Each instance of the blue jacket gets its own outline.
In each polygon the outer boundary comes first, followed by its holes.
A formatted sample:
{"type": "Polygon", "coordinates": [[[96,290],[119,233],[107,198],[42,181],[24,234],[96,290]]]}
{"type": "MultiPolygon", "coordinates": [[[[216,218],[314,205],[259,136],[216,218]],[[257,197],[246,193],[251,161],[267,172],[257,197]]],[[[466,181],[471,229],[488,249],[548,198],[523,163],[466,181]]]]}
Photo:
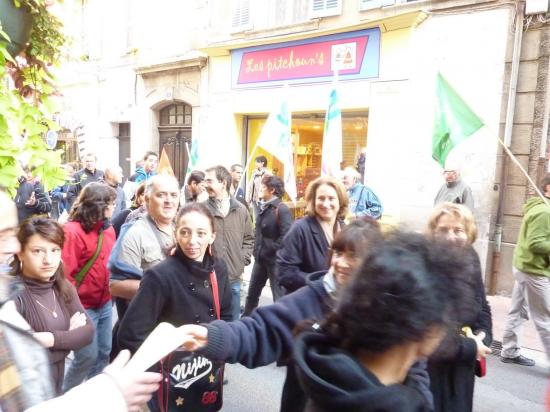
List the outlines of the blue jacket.
{"type": "Polygon", "coordinates": [[[154,171],[149,173],[145,172],[145,170],[141,167],[139,167],[135,172],[133,176],[134,180],[132,180],[136,183],[140,183],[148,180],[148,179],[156,174],[154,171]]]}
{"type": "Polygon", "coordinates": [[[352,188],[348,190],[349,202],[349,209],[350,213],[356,215],[354,217],[369,216],[375,219],[380,218],[383,212],[382,204],[376,194],[368,187],[357,182],[352,188]]]}
{"type": "MultiPolygon", "coordinates": [[[[205,325],[208,329],[208,346],[200,351],[207,357],[232,363],[239,363],[249,368],[254,368],[267,365],[277,361],[287,363],[291,358],[294,340],[294,329],[303,320],[323,320],[333,304],[334,300],[328,294],[323,284],[323,277],[326,271],[311,274],[308,278],[306,286],[282,298],[273,304],[259,307],[249,316],[233,322],[215,321],[205,325]]],[[[299,385],[292,364],[287,369],[287,375],[282,395],[281,411],[302,411],[305,404],[306,398],[299,385]]],[[[410,369],[407,384],[416,387],[421,393],[430,406],[433,402],[429,387],[429,380],[425,364],[417,363],[410,369]]]]}
{"type": "Polygon", "coordinates": [[[307,275],[313,272],[328,270],[329,266],[328,258],[329,244],[320,225],[315,217],[308,216],[294,222],[284,239],[283,238],[282,246],[277,253],[277,263],[279,271],[279,284],[289,293],[298,289],[306,284],[306,279],[307,275]]]}

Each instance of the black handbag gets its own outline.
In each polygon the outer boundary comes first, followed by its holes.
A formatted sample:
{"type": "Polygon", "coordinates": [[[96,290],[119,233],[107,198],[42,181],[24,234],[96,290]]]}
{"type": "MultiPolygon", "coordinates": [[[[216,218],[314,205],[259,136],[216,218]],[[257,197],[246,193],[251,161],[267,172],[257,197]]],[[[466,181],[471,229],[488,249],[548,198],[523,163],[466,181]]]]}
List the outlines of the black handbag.
{"type": "MultiPolygon", "coordinates": [[[[194,352],[178,349],[160,361],[161,371],[163,378],[158,394],[158,403],[160,412],[205,411],[217,411],[222,408],[223,400],[223,384],[224,362],[211,360],[194,352]]],[[[213,296],[213,300],[217,319],[220,319],[220,306],[217,280],[214,270],[210,274],[210,282],[213,296]]]]}

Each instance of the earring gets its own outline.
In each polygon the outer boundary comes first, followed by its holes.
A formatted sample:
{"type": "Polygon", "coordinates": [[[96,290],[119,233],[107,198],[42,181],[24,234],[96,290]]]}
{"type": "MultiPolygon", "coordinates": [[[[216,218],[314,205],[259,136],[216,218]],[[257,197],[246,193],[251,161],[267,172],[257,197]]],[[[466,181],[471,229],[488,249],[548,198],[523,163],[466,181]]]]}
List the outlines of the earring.
{"type": "Polygon", "coordinates": [[[212,252],[211,248],[212,244],[209,244],[208,248],[208,252],[210,256],[212,256],[212,252]]]}

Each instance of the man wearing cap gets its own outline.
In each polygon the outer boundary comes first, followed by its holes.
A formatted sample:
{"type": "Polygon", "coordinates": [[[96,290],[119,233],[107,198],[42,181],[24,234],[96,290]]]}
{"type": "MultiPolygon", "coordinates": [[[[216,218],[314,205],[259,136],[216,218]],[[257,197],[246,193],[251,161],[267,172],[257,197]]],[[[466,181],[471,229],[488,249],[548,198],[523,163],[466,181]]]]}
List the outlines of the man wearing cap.
{"type": "Polygon", "coordinates": [[[436,196],[434,201],[434,205],[445,202],[449,202],[458,204],[462,204],[466,206],[472,211],[474,210],[474,202],[471,189],[460,177],[460,172],[457,166],[446,165],[443,175],[445,179],[445,184],[441,187],[436,196]]]}

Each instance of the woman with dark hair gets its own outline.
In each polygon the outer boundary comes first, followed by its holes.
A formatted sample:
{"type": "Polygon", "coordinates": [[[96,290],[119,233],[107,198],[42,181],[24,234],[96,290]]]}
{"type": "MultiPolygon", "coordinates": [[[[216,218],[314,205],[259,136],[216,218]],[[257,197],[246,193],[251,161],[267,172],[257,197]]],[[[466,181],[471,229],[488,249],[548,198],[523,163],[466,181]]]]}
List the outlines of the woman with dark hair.
{"type": "Polygon", "coordinates": [[[18,312],[24,317],[35,332],[33,336],[45,347],[49,349],[54,383],[58,395],[62,393],[62,386],[65,367],[65,358],[71,350],[77,350],[92,342],[94,330],[91,320],[87,317],[74,288],[65,278],[61,257],[61,253],[64,243],[64,229],[56,222],[50,219],[35,217],[23,221],[19,228],[17,237],[21,245],[21,250],[15,257],[14,264],[16,273],[22,281],[24,288],[15,301],[18,312]]]}
{"type": "Polygon", "coordinates": [[[466,206],[447,202],[435,206],[428,223],[428,235],[437,240],[442,240],[451,242],[462,249],[465,255],[464,260],[470,263],[470,279],[475,289],[475,300],[472,305],[472,311],[460,319],[460,325],[454,332],[444,352],[437,351],[428,363],[428,371],[430,375],[430,385],[434,397],[435,411],[456,412],[467,412],[472,410],[473,398],[477,360],[483,362],[486,355],[491,353],[490,347],[492,340],[492,323],[491,310],[486,298],[481,271],[481,267],[477,253],[471,246],[476,239],[477,231],[475,222],[472,212],[466,206]],[[463,333],[461,328],[468,327],[474,333],[463,333]]]}
{"type": "MultiPolygon", "coordinates": [[[[208,323],[216,319],[215,307],[209,275],[214,272],[218,285],[221,319],[231,320],[231,290],[225,262],[211,255],[211,246],[215,239],[214,218],[207,206],[201,203],[190,203],[181,208],[176,217],[175,235],[177,244],[175,254],[144,272],[138,292],[131,302],[120,324],[118,335],[118,341],[120,348],[135,352],[153,329],[161,322],[167,322],[175,326],[191,323],[208,323]]],[[[159,408],[155,398],[152,407],[155,412],[159,408]]]]}
{"type": "Polygon", "coordinates": [[[265,176],[262,180],[259,196],[261,200],[259,212],[256,219],[254,247],[253,255],[255,259],[246,300],[243,316],[248,316],[258,305],[261,292],[269,278],[272,295],[274,302],[280,298],[281,294],[277,279],[276,252],[281,246],[282,240],[292,225],[292,216],[289,208],[280,200],[285,191],[283,182],[278,176],[265,176]]]}
{"type": "Polygon", "coordinates": [[[398,411],[402,412],[430,410],[420,393],[408,384],[407,373],[414,363],[429,356],[437,347],[454,320],[454,316],[471,301],[469,290],[461,279],[463,265],[462,254],[445,245],[435,244],[416,234],[395,233],[371,249],[339,300],[334,311],[320,327],[317,323],[311,332],[306,332],[299,336],[294,346],[294,357],[299,381],[308,399],[305,411],[398,411]]]}
{"type": "MultiPolygon", "coordinates": [[[[363,256],[380,237],[378,222],[366,217],[364,220],[356,220],[352,222],[336,235],[330,253],[330,269],[309,275],[306,286],[282,298],[272,305],[260,306],[253,311],[250,316],[234,322],[225,322],[215,321],[204,326],[192,325],[185,325],[186,332],[194,338],[183,345],[190,350],[199,350],[207,357],[233,363],[240,363],[249,368],[254,368],[267,365],[277,361],[279,365],[287,365],[287,372],[282,394],[280,410],[284,412],[294,411],[299,412],[304,410],[306,398],[297,380],[292,359],[293,331],[298,324],[307,319],[321,321],[334,305],[343,289],[352,277],[363,256]]],[[[424,364],[418,363],[411,368],[407,384],[421,391],[428,406],[432,404],[427,372],[424,364]]]]}
{"type": "Polygon", "coordinates": [[[307,203],[306,208],[306,217],[295,222],[290,229],[284,239],[282,247],[277,253],[277,259],[279,283],[285,293],[289,293],[305,285],[307,275],[312,272],[325,271],[330,267],[327,257],[333,238],[344,226],[343,220],[347,214],[348,199],[344,185],[333,177],[321,177],[309,183],[306,189],[305,199],[307,203]]]}
{"type": "Polygon", "coordinates": [[[78,295],[88,315],[93,322],[96,329],[93,340],[90,344],[75,352],[74,358],[67,372],[63,389],[66,391],[101,372],[108,363],[111,349],[112,309],[111,295],[109,289],[109,273],[107,267],[107,262],[115,241],[115,233],[109,222],[115,206],[116,190],[103,183],[93,182],[88,184],[83,188],[72,209],[69,217],[70,221],[64,225],[65,239],[62,255],[67,277],[77,288],[78,295]]]}

